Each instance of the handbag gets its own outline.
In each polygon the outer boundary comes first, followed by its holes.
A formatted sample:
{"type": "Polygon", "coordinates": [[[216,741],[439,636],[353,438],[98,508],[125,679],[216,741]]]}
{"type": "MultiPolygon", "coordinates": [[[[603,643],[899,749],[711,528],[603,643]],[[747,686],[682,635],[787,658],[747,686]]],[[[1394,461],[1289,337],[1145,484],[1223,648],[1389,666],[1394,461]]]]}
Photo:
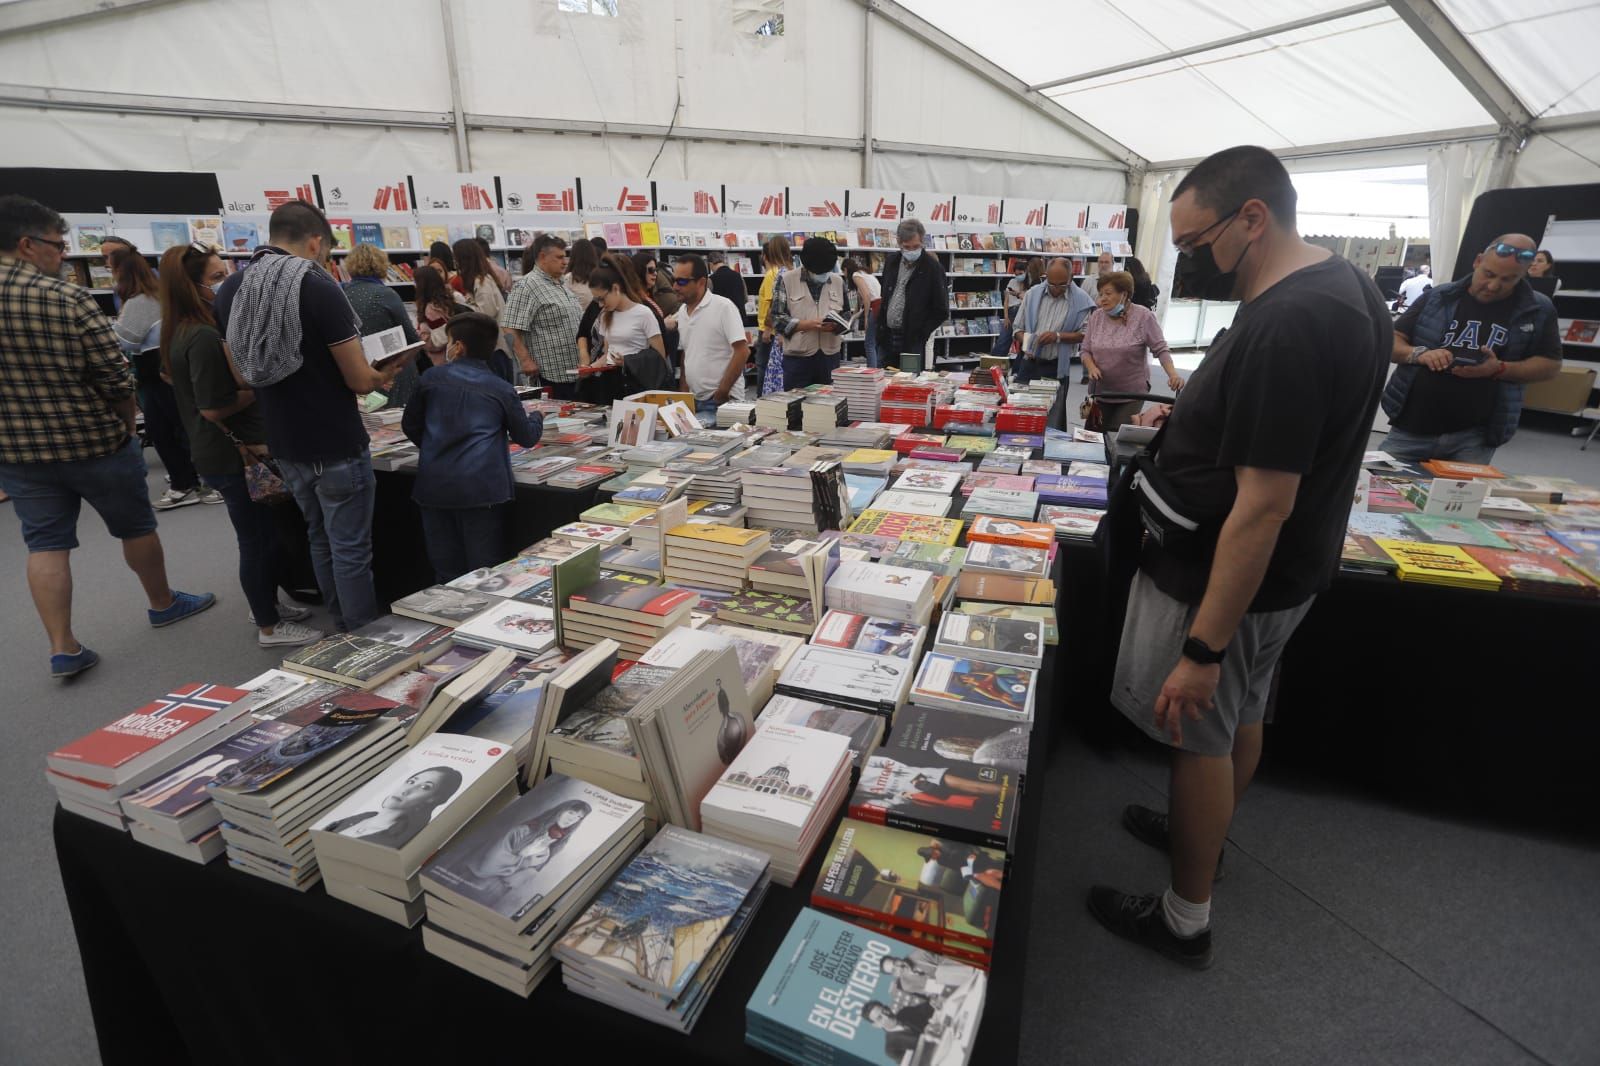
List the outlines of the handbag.
{"type": "Polygon", "coordinates": [[[285,503],[292,499],[292,493],[283,478],[280,468],[270,455],[256,455],[225,426],[219,426],[232,443],[240,450],[243,467],[243,475],[250,498],[254,502],[270,506],[285,503]]]}
{"type": "Polygon", "coordinates": [[[1080,418],[1086,430],[1098,432],[1103,431],[1103,413],[1097,400],[1094,395],[1087,395],[1080,404],[1079,412],[1080,418]]]}

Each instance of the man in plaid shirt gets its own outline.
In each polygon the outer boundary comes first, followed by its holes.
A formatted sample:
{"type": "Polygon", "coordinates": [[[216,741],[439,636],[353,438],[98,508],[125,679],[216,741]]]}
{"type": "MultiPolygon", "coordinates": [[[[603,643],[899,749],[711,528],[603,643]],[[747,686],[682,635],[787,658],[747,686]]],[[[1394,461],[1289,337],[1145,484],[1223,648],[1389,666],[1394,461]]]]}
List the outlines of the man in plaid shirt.
{"type": "Polygon", "coordinates": [[[112,536],[122,540],[125,560],[138,577],[149,600],[149,624],[161,628],[212,606],[213,594],[192,595],[170,589],[146,481],[147,470],[135,429],[134,387],[111,323],[84,288],[58,278],[65,254],[67,225],[58,213],[24,196],[0,196],[0,355],[0,488],[12,497],[29,551],[27,572],[30,590],[51,645],[51,674],[59,679],[75,676],[95,665],[99,657],[76,639],[71,626],[72,587],[69,554],[77,546],[76,521],[84,500],[100,514],[112,536]]]}
{"type": "Polygon", "coordinates": [[[499,321],[511,338],[514,352],[523,372],[534,382],[542,381],[549,395],[562,399],[576,399],[578,357],[576,343],[581,317],[578,301],[560,280],[569,261],[565,241],[548,233],[537,236],[524,257],[524,264],[534,264],[513,287],[499,321]]]}

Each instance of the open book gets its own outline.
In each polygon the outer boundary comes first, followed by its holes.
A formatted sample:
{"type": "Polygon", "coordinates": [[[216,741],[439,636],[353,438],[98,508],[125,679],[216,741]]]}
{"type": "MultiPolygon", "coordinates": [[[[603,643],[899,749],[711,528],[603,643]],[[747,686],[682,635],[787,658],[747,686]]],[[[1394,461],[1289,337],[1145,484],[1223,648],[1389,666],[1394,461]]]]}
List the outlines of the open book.
{"type": "Polygon", "coordinates": [[[850,333],[854,328],[856,314],[845,315],[837,311],[831,311],[822,319],[825,324],[831,323],[841,333],[850,333]]]}
{"type": "Polygon", "coordinates": [[[420,340],[408,344],[402,327],[396,326],[361,338],[364,355],[369,365],[375,367],[382,367],[405,355],[422,349],[425,344],[420,340]]]}

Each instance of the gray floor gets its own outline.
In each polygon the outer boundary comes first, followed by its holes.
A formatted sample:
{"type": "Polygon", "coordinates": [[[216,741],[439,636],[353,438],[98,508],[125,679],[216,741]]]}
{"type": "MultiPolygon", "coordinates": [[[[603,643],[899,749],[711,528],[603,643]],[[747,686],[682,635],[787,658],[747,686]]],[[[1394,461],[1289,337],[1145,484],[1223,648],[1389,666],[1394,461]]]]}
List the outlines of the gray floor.
{"type": "MultiPolygon", "coordinates": [[[[1410,813],[1345,791],[1307,793],[1266,777],[1235,824],[1229,873],[1216,902],[1217,967],[1203,976],[1180,971],[1103,933],[1083,909],[1083,894],[1095,879],[1150,891],[1165,884],[1159,857],[1118,830],[1117,813],[1125,802],[1161,803],[1161,765],[1138,753],[1093,754],[1072,743],[1046,784],[1049,816],[1030,948],[1025,1063],[1434,1063],[1600,1062],[1600,1015],[1591,1006],[1600,956],[1600,927],[1590,893],[1600,871],[1595,854],[1567,844],[1410,813]]],[[[41,775],[44,753],[183,680],[240,681],[282,657],[256,647],[236,579],[231,530],[222,507],[191,507],[163,515],[161,529],[175,586],[219,594],[212,612],[164,631],[148,629],[138,588],[97,518],[85,515],[74,560],[79,636],[105,658],[99,668],[67,686],[45,676],[45,647],[27,594],[20,531],[0,506],[0,594],[8,604],[0,670],[13,694],[0,721],[0,853],[0,911],[6,958],[0,970],[0,1063],[83,1065],[98,1061],[73,933],[61,894],[49,831],[53,798],[41,775]]],[[[1600,483],[1600,448],[1582,454],[1564,431],[1525,431],[1496,458],[1509,469],[1548,472],[1600,483]]]]}

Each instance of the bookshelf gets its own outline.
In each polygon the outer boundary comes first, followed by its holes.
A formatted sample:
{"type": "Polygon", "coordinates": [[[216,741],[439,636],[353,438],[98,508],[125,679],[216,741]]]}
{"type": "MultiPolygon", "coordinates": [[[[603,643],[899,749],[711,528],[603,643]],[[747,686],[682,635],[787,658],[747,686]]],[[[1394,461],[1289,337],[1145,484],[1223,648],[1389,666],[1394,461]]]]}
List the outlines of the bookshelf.
{"type": "MultiPolygon", "coordinates": [[[[1555,272],[1564,284],[1553,296],[1562,344],[1563,369],[1556,379],[1528,386],[1523,404],[1530,409],[1578,417],[1584,410],[1595,406],[1593,386],[1600,368],[1600,337],[1588,339],[1586,330],[1572,328],[1574,322],[1600,322],[1600,218],[1561,218],[1549,216],[1539,245],[1555,257],[1555,272]]],[[[1584,434],[1588,429],[1580,423],[1573,433],[1584,434]]]]}

